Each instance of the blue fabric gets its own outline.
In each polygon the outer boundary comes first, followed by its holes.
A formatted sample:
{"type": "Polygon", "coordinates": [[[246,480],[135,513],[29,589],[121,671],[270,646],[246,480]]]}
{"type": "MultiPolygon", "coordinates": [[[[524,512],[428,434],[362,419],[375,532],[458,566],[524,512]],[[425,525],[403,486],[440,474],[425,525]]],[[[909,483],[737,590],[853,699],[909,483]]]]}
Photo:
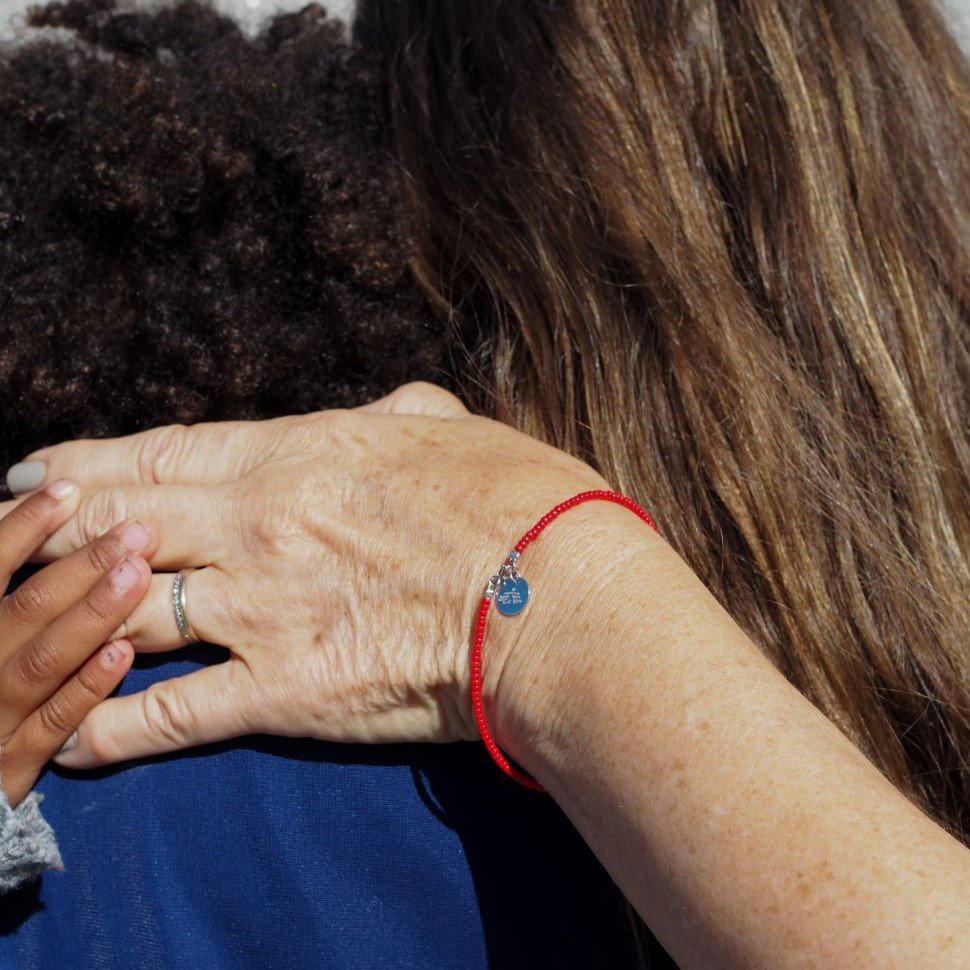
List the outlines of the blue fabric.
{"type": "MultiPolygon", "coordinates": [[[[43,811],[58,835],[66,871],[47,873],[37,886],[0,900],[0,967],[12,970],[178,970],[242,970],[267,967],[358,968],[621,968],[633,965],[617,893],[595,859],[551,798],[522,789],[497,771],[478,744],[350,746],[258,737],[91,774],[50,770],[37,785],[46,795],[43,811]]],[[[154,680],[185,673],[201,661],[183,656],[174,662],[140,657],[121,692],[141,690],[154,680]]]]}

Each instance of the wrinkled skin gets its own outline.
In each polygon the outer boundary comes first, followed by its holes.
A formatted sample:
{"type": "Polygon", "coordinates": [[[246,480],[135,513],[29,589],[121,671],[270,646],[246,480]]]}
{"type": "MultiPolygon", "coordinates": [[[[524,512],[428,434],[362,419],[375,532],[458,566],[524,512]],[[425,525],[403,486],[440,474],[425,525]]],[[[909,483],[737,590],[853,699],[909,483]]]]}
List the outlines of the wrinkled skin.
{"type": "MultiPolygon", "coordinates": [[[[182,646],[170,602],[174,570],[203,566],[186,580],[188,613],[198,636],[232,651],[228,660],[126,697],[107,700],[84,719],[75,746],[56,760],[81,768],[256,732],[345,741],[448,741],[477,736],[467,695],[469,634],[483,587],[520,534],[548,508],[579,490],[610,487],[589,465],[502,424],[469,413],[457,398],[432,384],[412,383],[360,409],[328,411],[267,421],[166,427],[121,439],[64,443],[30,456],[47,462],[47,480],[70,473],[85,491],[78,513],[41,548],[38,559],[63,557],[120,518],[149,522],[160,536],[150,593],[117,632],[143,652],[182,646]]],[[[487,683],[497,684],[514,648],[516,633],[490,630],[487,683]]],[[[552,589],[543,608],[554,611],[552,589]]],[[[532,674],[519,664],[523,684],[532,674]]]]}

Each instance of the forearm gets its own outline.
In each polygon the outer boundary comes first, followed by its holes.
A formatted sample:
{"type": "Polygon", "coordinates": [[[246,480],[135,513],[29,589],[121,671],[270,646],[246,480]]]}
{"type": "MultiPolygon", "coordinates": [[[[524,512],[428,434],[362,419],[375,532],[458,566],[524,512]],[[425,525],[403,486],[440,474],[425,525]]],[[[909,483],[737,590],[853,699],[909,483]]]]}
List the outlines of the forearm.
{"type": "Polygon", "coordinates": [[[500,686],[514,695],[506,705],[494,697],[500,741],[548,788],[668,950],[682,966],[970,966],[970,852],[907,801],[824,716],[781,676],[667,544],[649,530],[619,521],[626,512],[595,504],[568,513],[576,519],[521,565],[535,588],[535,614],[524,616],[500,686]],[[574,591],[548,615],[542,615],[542,599],[565,579],[574,591]],[[603,529],[602,540],[591,546],[577,537],[603,529]],[[588,571],[561,565],[588,555],[588,571]],[[584,582],[603,587],[601,595],[584,596],[584,582]]]}

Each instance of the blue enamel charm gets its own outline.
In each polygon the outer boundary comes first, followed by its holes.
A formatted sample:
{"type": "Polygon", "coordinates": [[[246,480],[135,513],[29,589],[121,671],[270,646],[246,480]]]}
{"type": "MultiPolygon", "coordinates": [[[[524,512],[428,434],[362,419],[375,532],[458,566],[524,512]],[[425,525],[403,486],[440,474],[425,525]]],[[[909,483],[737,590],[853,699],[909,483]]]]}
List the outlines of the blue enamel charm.
{"type": "Polygon", "coordinates": [[[515,578],[507,578],[503,580],[495,596],[495,603],[500,613],[507,616],[517,615],[524,608],[528,601],[529,595],[529,585],[523,576],[519,575],[515,578]]]}

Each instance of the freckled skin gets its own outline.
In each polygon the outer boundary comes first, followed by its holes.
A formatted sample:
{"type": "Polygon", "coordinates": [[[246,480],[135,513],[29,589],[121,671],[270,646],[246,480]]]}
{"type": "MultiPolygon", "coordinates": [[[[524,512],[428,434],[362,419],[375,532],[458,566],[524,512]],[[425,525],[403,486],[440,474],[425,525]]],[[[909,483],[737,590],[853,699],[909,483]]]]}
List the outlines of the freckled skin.
{"type": "MultiPolygon", "coordinates": [[[[520,617],[490,623],[485,652],[485,702],[497,741],[553,795],[680,967],[970,967],[970,853],[894,789],[833,724],[782,676],[662,537],[617,505],[588,502],[560,517],[529,547],[519,565],[534,592],[520,617]]],[[[102,484],[87,487],[76,520],[93,529],[97,509],[127,512],[156,522],[162,540],[152,564],[172,568],[187,554],[207,565],[189,577],[194,623],[206,637],[229,648],[231,660],[94,708],[61,763],[88,766],[256,731],[354,741],[449,740],[475,736],[468,698],[468,636],[485,582],[523,531],[552,506],[577,491],[610,486],[580,462],[496,422],[468,415],[457,400],[438,387],[407,385],[376,406],[254,424],[232,432],[217,426],[186,428],[173,480],[202,480],[192,498],[213,527],[201,536],[183,507],[166,508],[165,475],[141,490],[102,484]]],[[[74,461],[88,468],[121,467],[131,439],[54,448],[46,458],[59,475],[74,461]]],[[[131,636],[167,649],[163,634],[135,610],[129,620],[131,636]]],[[[61,528],[41,549],[42,558],[63,556],[81,536],[61,528]]]]}
{"type": "MultiPolygon", "coordinates": [[[[684,588],[686,564],[657,536],[624,529],[623,521],[587,510],[614,558],[631,544],[639,552],[611,576],[611,597],[565,600],[517,644],[508,665],[539,652],[540,680],[552,704],[522,704],[503,682],[496,713],[506,750],[547,787],[588,841],[679,966],[703,968],[960,968],[970,965],[970,852],[906,800],[825,717],[787,682],[699,583],[686,610],[670,610],[671,597],[684,588]]],[[[530,565],[530,582],[579,582],[547,548],[530,565]]]]}
{"type": "MultiPolygon", "coordinates": [[[[343,741],[451,741],[478,737],[469,702],[468,630],[484,585],[522,529],[547,508],[576,492],[609,485],[588,466],[503,424],[472,415],[447,390],[421,383],[402,386],[375,408],[339,409],[226,429],[217,424],[167,432],[170,443],[178,433],[193,439],[168,451],[190,456],[221,448],[221,456],[198,457],[199,469],[188,474],[210,482],[196,498],[191,521],[178,509],[158,523],[164,538],[158,568],[168,568],[172,556],[196,542],[203,521],[207,538],[192,559],[203,567],[186,581],[194,625],[203,638],[229,648],[231,656],[199,690],[217,733],[266,732],[343,741]],[[222,477],[218,463],[231,461],[231,469],[222,477]]],[[[122,726],[143,703],[122,698],[104,706],[84,727],[69,762],[76,767],[188,743],[187,727],[122,726]]],[[[39,552],[41,559],[61,555],[105,514],[138,514],[125,505],[139,498],[111,487],[86,489],[74,532],[61,529],[39,552]]],[[[140,649],[173,648],[165,608],[133,614],[126,625],[140,649]]],[[[495,628],[489,639],[486,693],[493,696],[521,625],[495,628]]],[[[170,683],[154,687],[154,702],[176,710],[170,683]]],[[[543,590],[544,610],[553,609],[563,590],[551,583],[543,590]]],[[[137,435],[117,445],[142,454],[147,450],[137,435]]],[[[52,466],[71,451],[54,449],[46,458],[52,466]]],[[[524,662],[515,677],[534,677],[534,665],[524,662]]],[[[165,474],[156,469],[150,480],[162,482],[165,474]]]]}

